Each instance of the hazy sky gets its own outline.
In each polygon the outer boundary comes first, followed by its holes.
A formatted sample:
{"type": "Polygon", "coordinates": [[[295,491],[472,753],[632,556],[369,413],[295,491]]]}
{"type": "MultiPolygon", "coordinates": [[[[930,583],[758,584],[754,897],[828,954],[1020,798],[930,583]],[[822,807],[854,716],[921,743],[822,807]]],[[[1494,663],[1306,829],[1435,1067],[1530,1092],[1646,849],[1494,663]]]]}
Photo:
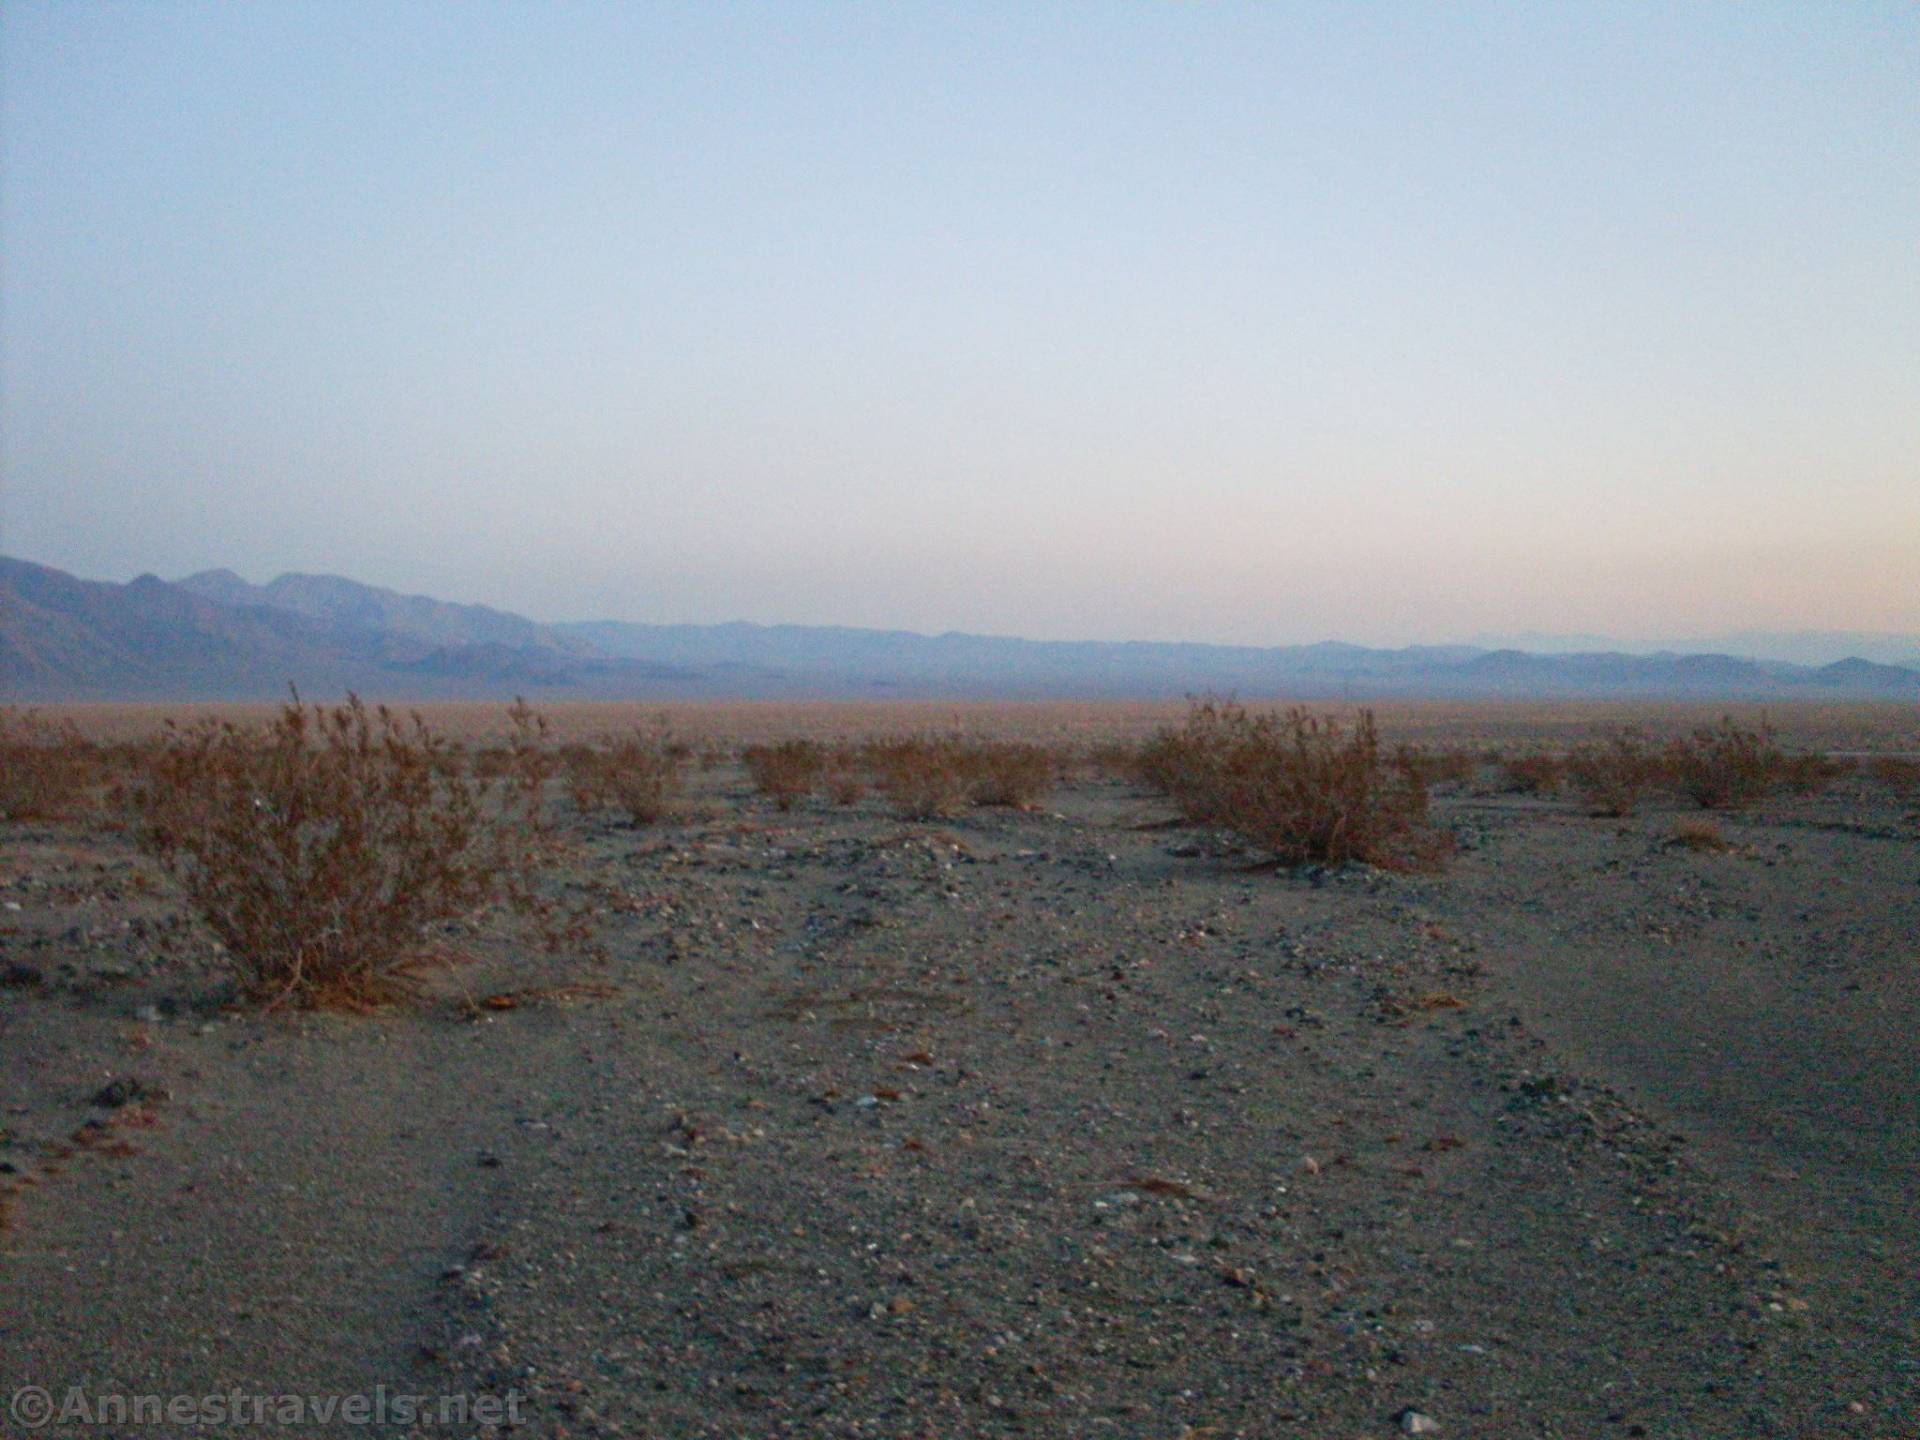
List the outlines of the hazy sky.
{"type": "Polygon", "coordinates": [[[228,565],[253,579],[315,569],[556,618],[837,622],[1061,637],[1409,641],[1524,628],[1670,637],[1746,626],[1920,630],[1920,8],[1910,4],[1154,5],[139,3],[6,3],[0,171],[5,483],[0,550],[106,579],[228,565]]]}

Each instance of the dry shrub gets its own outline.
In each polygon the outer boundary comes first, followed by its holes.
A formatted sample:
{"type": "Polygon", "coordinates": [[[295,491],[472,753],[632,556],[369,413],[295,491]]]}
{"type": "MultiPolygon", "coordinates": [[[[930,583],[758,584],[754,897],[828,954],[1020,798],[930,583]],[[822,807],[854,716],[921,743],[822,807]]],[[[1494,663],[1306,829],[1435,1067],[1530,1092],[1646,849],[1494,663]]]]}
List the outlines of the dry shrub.
{"type": "Polygon", "coordinates": [[[1537,754],[1517,756],[1504,760],[1501,765],[1501,789],[1509,793],[1528,794],[1550,794],[1558,790],[1566,778],[1567,761],[1559,756],[1537,754]]]}
{"type": "Polygon", "coordinates": [[[673,813],[680,793],[682,773],[690,753],[662,723],[647,729],[639,729],[597,745],[572,745],[563,752],[567,789],[577,809],[584,813],[610,809],[620,812],[635,826],[658,823],[673,813]]]}
{"type": "Polygon", "coordinates": [[[1812,794],[1824,791],[1830,784],[1859,770],[1858,761],[1849,757],[1837,757],[1815,752],[1785,755],[1778,780],[1778,788],[1791,793],[1812,794]]]}
{"type": "Polygon", "coordinates": [[[829,798],[835,805],[846,807],[856,804],[868,792],[869,784],[861,765],[861,757],[858,752],[846,747],[835,747],[827,754],[823,785],[829,798]]]}
{"type": "Polygon", "coordinates": [[[966,774],[968,794],[974,805],[1030,809],[1054,786],[1060,763],[1054,753],[1043,746],[1015,742],[960,744],[958,762],[966,774]]]}
{"type": "Polygon", "coordinates": [[[56,724],[32,711],[20,711],[0,707],[0,818],[18,821],[41,821],[69,817],[77,810],[103,771],[99,751],[68,722],[56,724]]]}
{"type": "Polygon", "coordinates": [[[1138,744],[1121,741],[1106,741],[1092,744],[1085,753],[1086,764],[1095,775],[1111,779],[1134,780],[1140,778],[1142,749],[1138,744]]]}
{"type": "Polygon", "coordinates": [[[544,846],[538,776],[510,772],[494,782],[448,770],[448,744],[416,715],[404,721],[383,707],[370,712],[356,697],[340,707],[306,709],[296,698],[263,730],[210,721],[184,730],[170,725],[134,795],[141,841],[182,884],[191,903],[222,943],[247,995],[271,1005],[358,1007],[382,1003],[406,994],[420,970],[437,958],[434,931],[493,905],[529,918],[542,913],[531,886],[544,846]]]}
{"type": "Polygon", "coordinates": [[[1920,761],[1899,756],[1882,756],[1871,759],[1867,764],[1868,775],[1877,783],[1903,797],[1920,790],[1920,761]]]}
{"type": "Polygon", "coordinates": [[[1697,728],[1689,737],[1672,743],[1665,754],[1665,775],[1677,790],[1703,808],[1732,809],[1748,807],[1785,782],[1789,772],[1787,757],[1774,743],[1773,732],[1767,725],[1754,729],[1739,726],[1728,716],[1715,726],[1697,728]]]}
{"type": "Polygon", "coordinates": [[[1466,783],[1472,781],[1478,773],[1481,761],[1479,755],[1469,750],[1457,748],[1433,749],[1419,746],[1401,745],[1394,751],[1393,765],[1426,788],[1445,783],[1466,783]]]}
{"type": "Polygon", "coordinates": [[[1716,853],[1727,851],[1732,848],[1716,821],[1706,817],[1692,817],[1678,820],[1670,833],[1669,844],[1699,852],[1716,853]]]}
{"type": "Polygon", "coordinates": [[[744,750],[742,758],[757,790],[771,798],[779,810],[786,811],[813,792],[825,767],[826,757],[821,747],[814,742],[802,739],[791,739],[777,744],[752,746],[744,750]]]}
{"type": "Polygon", "coordinates": [[[1231,702],[1196,701],[1181,728],[1163,730],[1143,750],[1142,774],[1167,793],[1189,819],[1231,830],[1292,863],[1361,861],[1393,869],[1430,868],[1444,858],[1446,842],[1426,824],[1427,792],[1421,780],[1382,757],[1373,713],[1362,710],[1351,726],[1300,710],[1256,715],[1231,702]]]}
{"type": "Polygon", "coordinates": [[[1646,791],[1660,778],[1661,764],[1640,732],[1622,729],[1598,741],[1578,745],[1568,752],[1565,762],[1565,778],[1585,805],[1598,814],[1621,817],[1633,813],[1646,791]]]}
{"type": "Polygon", "coordinates": [[[887,796],[903,819],[929,819],[949,817],[963,809],[969,797],[970,776],[962,758],[963,745],[954,739],[922,736],[868,741],[863,752],[878,789],[887,796]]]}

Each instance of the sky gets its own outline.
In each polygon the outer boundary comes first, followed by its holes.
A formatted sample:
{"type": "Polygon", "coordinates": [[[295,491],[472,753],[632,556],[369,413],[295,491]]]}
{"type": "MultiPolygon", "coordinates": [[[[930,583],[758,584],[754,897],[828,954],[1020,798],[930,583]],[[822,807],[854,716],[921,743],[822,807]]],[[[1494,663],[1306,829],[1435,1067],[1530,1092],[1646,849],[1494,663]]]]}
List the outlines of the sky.
{"type": "Polygon", "coordinates": [[[1045,4],[89,3],[7,0],[0,27],[0,551],[108,580],[227,566],[254,580],[312,570],[558,619],[830,623],[1068,638],[1409,643],[1524,630],[1664,638],[1741,629],[1920,631],[1920,8],[1907,4],[1045,4]]]}

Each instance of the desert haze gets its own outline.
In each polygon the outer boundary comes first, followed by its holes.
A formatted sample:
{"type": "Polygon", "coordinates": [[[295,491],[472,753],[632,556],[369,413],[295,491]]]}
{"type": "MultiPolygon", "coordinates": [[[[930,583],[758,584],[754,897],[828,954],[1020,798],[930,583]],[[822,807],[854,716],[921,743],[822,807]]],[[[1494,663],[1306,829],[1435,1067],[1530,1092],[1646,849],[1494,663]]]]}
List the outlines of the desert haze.
{"type": "Polygon", "coordinates": [[[1152,643],[1044,642],[984,636],[741,623],[704,626],[601,621],[543,624],[483,606],[450,603],[325,575],[286,574],[257,586],[226,570],[201,572],[170,583],[148,574],[126,585],[83,580],[45,566],[0,556],[0,683],[15,700],[261,700],[284,695],[291,684],[314,698],[337,698],[350,690],[380,699],[509,698],[520,692],[555,699],[1175,698],[1205,692],[1300,698],[1437,698],[1763,700],[1920,699],[1920,637],[1880,636],[1877,648],[1912,663],[1881,663],[1850,654],[1818,665],[1722,653],[1533,652],[1463,644],[1374,649],[1338,641],[1278,648],[1152,643]]]}
{"type": "Polygon", "coordinates": [[[2,0],[0,58],[0,1438],[249,1435],[407,1440],[1920,1440],[1920,185],[1920,8],[1905,0],[1817,4],[713,4],[380,3],[113,4],[2,0]]]}

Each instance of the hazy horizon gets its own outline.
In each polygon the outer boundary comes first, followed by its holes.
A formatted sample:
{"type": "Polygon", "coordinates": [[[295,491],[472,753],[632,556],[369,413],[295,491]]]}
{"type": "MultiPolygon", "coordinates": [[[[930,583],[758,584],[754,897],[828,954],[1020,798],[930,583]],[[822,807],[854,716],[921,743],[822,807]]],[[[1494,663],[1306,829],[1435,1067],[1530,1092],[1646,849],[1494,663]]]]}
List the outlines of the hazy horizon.
{"type": "Polygon", "coordinates": [[[1755,630],[1920,633],[1920,12],[1908,7],[1113,7],[890,9],[407,5],[89,7],[19,3],[0,16],[1,551],[94,577],[316,571],[555,620],[833,624],[1074,639],[1411,644],[1526,631],[1673,640],[1755,630]]]}

